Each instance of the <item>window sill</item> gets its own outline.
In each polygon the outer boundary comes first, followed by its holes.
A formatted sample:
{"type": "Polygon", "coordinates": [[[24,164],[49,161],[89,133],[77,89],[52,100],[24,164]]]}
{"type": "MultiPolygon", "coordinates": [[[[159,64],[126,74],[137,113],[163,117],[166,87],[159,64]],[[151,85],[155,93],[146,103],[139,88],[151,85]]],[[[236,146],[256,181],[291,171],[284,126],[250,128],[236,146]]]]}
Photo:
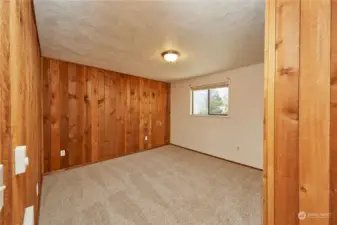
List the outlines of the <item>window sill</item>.
{"type": "Polygon", "coordinates": [[[230,118],[230,116],[228,115],[198,115],[190,114],[190,116],[195,117],[200,117],[215,118],[230,118]]]}

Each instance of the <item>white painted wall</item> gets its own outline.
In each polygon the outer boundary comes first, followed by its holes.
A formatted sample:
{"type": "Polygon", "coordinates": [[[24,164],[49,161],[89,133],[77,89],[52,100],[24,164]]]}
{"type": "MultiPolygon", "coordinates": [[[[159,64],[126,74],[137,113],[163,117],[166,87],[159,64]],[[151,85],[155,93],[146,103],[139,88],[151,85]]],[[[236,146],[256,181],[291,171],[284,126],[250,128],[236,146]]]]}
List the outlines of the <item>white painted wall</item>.
{"type": "Polygon", "coordinates": [[[250,66],[212,75],[174,82],[171,85],[171,143],[222,158],[258,168],[262,169],[263,165],[263,134],[264,92],[263,90],[264,80],[263,63],[250,66]],[[203,117],[190,115],[190,86],[206,85],[225,81],[227,77],[230,79],[229,114],[228,118],[205,116],[203,117]],[[237,146],[241,147],[237,151],[237,146]]]}

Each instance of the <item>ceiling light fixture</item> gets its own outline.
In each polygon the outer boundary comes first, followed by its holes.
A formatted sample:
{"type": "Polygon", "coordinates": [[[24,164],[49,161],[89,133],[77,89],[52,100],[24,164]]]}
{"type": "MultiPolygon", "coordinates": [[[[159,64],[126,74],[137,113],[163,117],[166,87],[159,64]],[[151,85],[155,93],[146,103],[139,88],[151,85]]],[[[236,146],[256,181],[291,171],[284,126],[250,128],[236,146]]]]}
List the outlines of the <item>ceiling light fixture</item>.
{"type": "Polygon", "coordinates": [[[181,54],[177,51],[173,50],[167,50],[169,51],[164,51],[161,55],[167,62],[172,63],[176,62],[178,59],[180,55],[181,54]]]}

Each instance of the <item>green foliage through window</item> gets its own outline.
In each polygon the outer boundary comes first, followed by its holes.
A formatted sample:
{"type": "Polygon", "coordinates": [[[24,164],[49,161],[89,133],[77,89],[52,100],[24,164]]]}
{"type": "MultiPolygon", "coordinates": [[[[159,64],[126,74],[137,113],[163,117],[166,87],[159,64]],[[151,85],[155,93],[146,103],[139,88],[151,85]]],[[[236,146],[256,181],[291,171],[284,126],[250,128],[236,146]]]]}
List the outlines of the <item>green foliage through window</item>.
{"type": "Polygon", "coordinates": [[[206,89],[198,90],[192,90],[192,114],[195,115],[224,115],[224,116],[228,115],[228,95],[229,90],[227,86],[226,87],[222,87],[206,89]]]}

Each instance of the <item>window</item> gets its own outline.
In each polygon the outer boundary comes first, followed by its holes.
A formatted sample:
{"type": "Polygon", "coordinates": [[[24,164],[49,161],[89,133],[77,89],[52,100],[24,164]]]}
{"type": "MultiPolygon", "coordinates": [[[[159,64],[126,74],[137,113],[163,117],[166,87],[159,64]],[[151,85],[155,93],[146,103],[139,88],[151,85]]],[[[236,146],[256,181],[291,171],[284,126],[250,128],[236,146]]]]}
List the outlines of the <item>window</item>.
{"type": "Polygon", "coordinates": [[[198,87],[194,87],[191,89],[192,93],[192,115],[210,115],[228,116],[229,104],[228,106],[229,90],[228,83],[224,83],[226,84],[221,84],[213,85],[198,87]]]}

